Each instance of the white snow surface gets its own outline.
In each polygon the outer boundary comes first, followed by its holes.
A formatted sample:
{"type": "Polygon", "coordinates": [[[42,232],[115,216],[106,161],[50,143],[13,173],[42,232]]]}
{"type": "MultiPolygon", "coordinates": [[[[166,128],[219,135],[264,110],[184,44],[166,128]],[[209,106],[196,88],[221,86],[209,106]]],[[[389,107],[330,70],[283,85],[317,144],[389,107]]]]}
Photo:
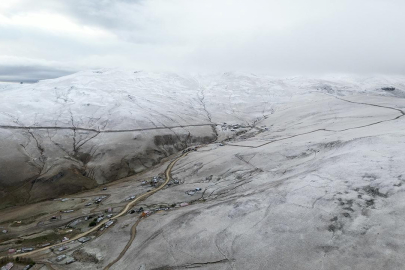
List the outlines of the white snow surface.
{"type": "MultiPolygon", "coordinates": [[[[239,269],[278,269],[345,269],[349,270],[378,269],[402,269],[405,264],[405,199],[405,174],[403,166],[405,141],[405,76],[378,76],[370,77],[342,76],[276,78],[262,75],[231,73],[211,75],[184,75],[116,70],[84,71],[83,72],[30,85],[8,85],[0,87],[1,165],[11,171],[8,175],[0,170],[0,180],[16,179],[17,171],[29,170],[20,176],[22,182],[29,177],[49,177],[70,166],[84,171],[87,177],[99,182],[121,178],[149,168],[145,178],[164,172],[165,166],[152,167],[149,161],[173,154],[190,144],[206,144],[181,159],[171,173],[181,183],[160,191],[142,202],[143,206],[180,204],[186,202],[190,205],[154,214],[139,223],[134,241],[125,254],[111,269],[239,269]],[[92,129],[97,131],[58,130],[54,127],[92,129]],[[203,136],[217,141],[210,143],[201,143],[203,136]],[[138,130],[165,126],[178,128],[147,130],[138,130]],[[185,192],[198,188],[203,189],[191,196],[185,192]],[[228,124],[245,126],[232,131],[228,124]],[[191,125],[215,124],[215,132],[208,126],[191,125]],[[395,91],[384,91],[382,87],[395,87],[395,91]],[[91,159],[80,158],[87,153],[91,159]],[[193,143],[190,137],[199,139],[193,143]],[[78,141],[86,142],[81,147],[78,141]]],[[[130,229],[135,221],[133,214],[123,217],[108,231],[84,245],[83,249],[101,259],[98,265],[87,262],[77,262],[67,266],[60,265],[61,269],[101,269],[116,258],[128,242],[130,229]]],[[[127,181],[123,193],[143,189],[139,181],[127,181]]],[[[119,193],[107,199],[105,203],[112,203],[130,194],[119,193]]]]}
{"type": "Polygon", "coordinates": [[[228,73],[212,75],[182,75],[171,73],[155,73],[139,71],[115,70],[85,71],[55,79],[41,81],[35,84],[7,84],[0,87],[1,94],[0,105],[0,125],[35,126],[58,126],[63,127],[75,125],[79,127],[101,130],[118,130],[210,123],[210,117],[212,122],[219,123],[225,121],[232,123],[251,123],[255,120],[271,113],[278,104],[287,102],[294,96],[307,94],[311,92],[321,92],[336,95],[352,95],[357,94],[391,96],[395,94],[385,91],[381,91],[381,87],[392,86],[397,88],[395,95],[402,96],[405,92],[405,77],[377,77],[329,76],[318,80],[305,77],[278,78],[250,74],[228,73]]]}

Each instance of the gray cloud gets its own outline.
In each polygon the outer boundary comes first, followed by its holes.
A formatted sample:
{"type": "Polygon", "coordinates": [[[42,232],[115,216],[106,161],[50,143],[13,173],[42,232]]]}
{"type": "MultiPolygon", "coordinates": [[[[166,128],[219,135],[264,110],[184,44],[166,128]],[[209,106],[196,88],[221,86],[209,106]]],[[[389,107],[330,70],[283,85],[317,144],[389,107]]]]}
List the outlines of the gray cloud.
{"type": "Polygon", "coordinates": [[[91,0],[87,1],[81,1],[73,5],[69,3],[71,1],[65,1],[66,7],[66,11],[69,15],[83,23],[93,25],[100,26],[119,31],[123,29],[131,30],[135,27],[139,28],[141,26],[134,23],[134,17],[140,16],[138,15],[142,13],[142,3],[144,0],[104,0],[102,1],[91,0]]]}
{"type": "Polygon", "coordinates": [[[352,73],[363,74],[380,73],[391,74],[405,72],[405,56],[403,52],[405,37],[401,34],[405,19],[401,11],[405,9],[405,2],[400,0],[385,1],[381,0],[334,1],[314,0],[305,1],[295,0],[258,0],[254,1],[236,0],[133,0],[43,0],[39,1],[19,0],[4,0],[0,5],[0,59],[21,59],[15,63],[8,61],[0,71],[0,78],[21,78],[38,79],[54,77],[76,70],[105,67],[120,67],[141,69],[210,72],[234,70],[260,72],[282,75],[333,73],[352,73]],[[23,61],[27,59],[34,59],[27,68],[23,61]]]}

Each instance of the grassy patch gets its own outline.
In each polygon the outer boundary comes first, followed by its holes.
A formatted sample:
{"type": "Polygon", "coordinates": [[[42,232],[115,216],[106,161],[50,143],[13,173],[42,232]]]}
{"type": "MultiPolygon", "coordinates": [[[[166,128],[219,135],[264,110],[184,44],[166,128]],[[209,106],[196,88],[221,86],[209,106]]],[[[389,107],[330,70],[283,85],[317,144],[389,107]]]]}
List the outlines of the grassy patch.
{"type": "Polygon", "coordinates": [[[6,224],[13,223],[9,226],[13,227],[17,227],[25,225],[28,225],[36,221],[36,219],[40,217],[49,214],[47,213],[41,213],[36,215],[28,217],[24,219],[8,220],[1,223],[0,224],[6,224]],[[18,220],[19,221],[21,221],[21,223],[14,222],[18,220]]]}

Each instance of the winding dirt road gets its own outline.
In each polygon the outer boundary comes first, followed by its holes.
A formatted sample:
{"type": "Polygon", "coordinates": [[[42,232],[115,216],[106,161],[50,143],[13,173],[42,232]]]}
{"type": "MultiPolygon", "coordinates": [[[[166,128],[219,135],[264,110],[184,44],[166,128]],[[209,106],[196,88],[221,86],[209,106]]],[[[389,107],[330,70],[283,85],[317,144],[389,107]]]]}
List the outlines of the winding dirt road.
{"type": "MultiPolygon", "coordinates": [[[[142,219],[143,218],[139,218],[131,228],[131,235],[129,241],[121,252],[119,256],[107,265],[104,269],[105,270],[109,270],[112,265],[113,265],[121,259],[127,251],[131,245],[135,238],[136,234],[136,228],[142,219]]],[[[182,155],[171,162],[165,171],[165,173],[166,181],[158,188],[154,190],[152,194],[146,193],[137,199],[139,199],[143,196],[146,196],[143,198],[145,198],[156,192],[160,190],[172,179],[171,176],[171,171],[174,166],[177,162],[180,159],[188,154],[188,152],[182,154],[182,155]]]]}
{"type": "MultiPolygon", "coordinates": [[[[164,188],[172,178],[171,177],[171,171],[175,164],[182,158],[188,154],[187,152],[181,155],[171,162],[168,166],[165,171],[165,175],[166,179],[164,183],[157,188],[146,193],[145,193],[129,203],[124,207],[122,211],[110,219],[106,219],[101,222],[97,225],[91,229],[87,231],[77,235],[70,239],[70,240],[42,248],[29,252],[20,254],[16,254],[8,257],[16,258],[14,257],[29,257],[44,251],[48,251],[49,249],[68,244],[82,237],[84,237],[94,232],[103,227],[106,222],[110,220],[116,219],[122,216],[127,213],[129,209],[130,209],[140,201],[148,197],[164,188]]],[[[111,265],[120,259],[125,253],[131,244],[135,237],[135,230],[136,226],[133,226],[133,229],[131,229],[131,238],[127,245],[116,260],[113,261],[111,265]]],[[[136,224],[139,223],[139,219],[136,224]]],[[[109,267],[105,269],[107,269],[111,266],[107,266],[109,267]]]]}
{"type": "Polygon", "coordinates": [[[116,263],[122,258],[129,248],[134,240],[136,235],[136,228],[142,219],[143,218],[139,218],[133,225],[131,228],[131,233],[130,238],[128,242],[124,248],[120,253],[118,257],[108,264],[104,269],[105,270],[109,270],[111,266],[112,266],[116,263]]]}

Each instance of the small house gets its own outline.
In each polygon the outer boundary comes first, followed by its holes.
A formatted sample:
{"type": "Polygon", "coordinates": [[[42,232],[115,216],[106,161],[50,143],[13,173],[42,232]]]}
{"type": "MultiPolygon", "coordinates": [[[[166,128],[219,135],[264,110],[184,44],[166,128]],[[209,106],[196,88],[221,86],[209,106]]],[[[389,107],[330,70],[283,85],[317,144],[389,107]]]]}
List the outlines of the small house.
{"type": "Polygon", "coordinates": [[[11,262],[10,262],[5,265],[6,266],[1,267],[1,270],[9,270],[13,268],[14,264],[11,262]]]}
{"type": "Polygon", "coordinates": [[[92,239],[89,237],[82,237],[77,240],[81,243],[84,243],[89,241],[92,239]]]}
{"type": "Polygon", "coordinates": [[[66,255],[62,254],[64,255],[59,255],[56,259],[57,262],[59,262],[65,259],[66,259],[66,255]]]}

